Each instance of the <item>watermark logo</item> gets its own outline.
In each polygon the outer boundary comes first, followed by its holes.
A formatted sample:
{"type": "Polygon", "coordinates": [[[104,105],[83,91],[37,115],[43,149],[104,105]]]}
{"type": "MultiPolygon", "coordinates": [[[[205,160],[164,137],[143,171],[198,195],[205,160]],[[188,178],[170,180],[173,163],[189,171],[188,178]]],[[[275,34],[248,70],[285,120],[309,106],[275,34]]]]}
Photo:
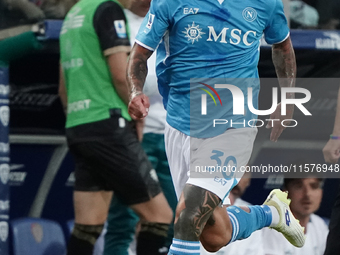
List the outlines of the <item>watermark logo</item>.
{"type": "MultiPolygon", "coordinates": [[[[281,88],[281,114],[286,116],[286,107],[288,104],[292,104],[299,108],[305,115],[312,115],[302,104],[308,102],[311,98],[311,93],[307,89],[295,87],[286,88],[281,88]],[[301,93],[305,94],[305,98],[298,99],[294,98],[287,98],[288,93],[301,93]]],[[[223,88],[227,89],[231,92],[233,99],[233,115],[244,115],[245,109],[245,98],[243,93],[241,89],[234,85],[226,84],[215,84],[215,88],[223,88]]],[[[270,109],[266,110],[258,110],[254,108],[253,103],[253,88],[247,88],[248,95],[247,102],[249,109],[253,114],[260,115],[269,115],[273,113],[276,109],[278,102],[278,89],[274,87],[272,90],[272,105],[270,109]]],[[[201,98],[202,105],[201,106],[201,114],[205,115],[207,111],[206,96],[202,95],[201,98]]],[[[216,91],[214,92],[218,95],[216,91]]],[[[212,88],[211,86],[208,87],[212,88]]]]}
{"type": "MultiPolygon", "coordinates": [[[[217,93],[216,89],[227,89],[231,95],[232,100],[228,100],[226,107],[231,110],[231,103],[232,105],[232,116],[243,115],[243,117],[248,110],[253,114],[262,116],[269,115],[275,112],[278,104],[278,88],[274,87],[272,89],[272,104],[270,108],[266,110],[259,110],[254,107],[258,102],[253,102],[254,98],[253,93],[253,88],[251,87],[246,88],[247,98],[245,96],[242,90],[237,86],[230,84],[215,84],[214,87],[200,82],[203,85],[211,90],[217,97],[220,102],[221,107],[224,107],[220,95],[223,91],[217,93]]],[[[292,87],[283,87],[281,90],[281,115],[284,116],[287,114],[287,105],[295,105],[304,115],[308,116],[312,115],[303,104],[307,103],[311,98],[311,94],[306,88],[292,87]],[[305,96],[302,98],[292,98],[286,95],[296,94],[294,93],[299,93],[305,96]]],[[[210,96],[216,107],[217,103],[212,93],[207,88],[199,88],[207,93],[201,94],[201,115],[207,115],[208,110],[207,98],[207,94],[210,96]]],[[[251,127],[261,127],[264,125],[264,121],[260,119],[253,119],[247,120],[245,118],[243,122],[234,122],[236,124],[251,127]],[[259,122],[261,124],[255,124],[259,122]]],[[[229,123],[232,127],[233,119],[213,119],[213,127],[229,123]]],[[[285,127],[294,127],[297,125],[297,121],[293,119],[286,119],[281,121],[281,125],[285,127]],[[286,124],[294,121],[293,125],[286,124]]],[[[280,121],[279,119],[265,119],[273,125],[275,121],[280,121]]]]}
{"type": "MultiPolygon", "coordinates": [[[[202,94],[201,97],[201,105],[202,103],[201,109],[202,115],[206,115],[207,113],[207,99],[206,94],[202,94]]],[[[222,102],[220,97],[219,95],[214,88],[209,85],[208,85],[204,83],[199,83],[201,84],[208,88],[216,95],[219,100],[221,106],[222,106],[222,102]]],[[[217,105],[216,101],[214,97],[211,93],[211,92],[204,88],[199,88],[202,90],[206,92],[213,100],[215,104],[216,105],[217,105]]]]}

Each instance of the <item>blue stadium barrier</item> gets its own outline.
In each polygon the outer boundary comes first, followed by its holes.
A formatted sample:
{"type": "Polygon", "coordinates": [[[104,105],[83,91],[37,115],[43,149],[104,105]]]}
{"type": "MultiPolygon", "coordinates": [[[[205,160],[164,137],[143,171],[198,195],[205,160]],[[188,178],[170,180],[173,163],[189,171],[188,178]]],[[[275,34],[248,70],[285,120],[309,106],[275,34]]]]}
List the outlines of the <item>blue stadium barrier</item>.
{"type": "Polygon", "coordinates": [[[0,254],[4,255],[8,254],[8,230],[9,208],[10,204],[9,199],[9,175],[10,171],[9,138],[9,86],[9,75],[7,66],[1,66],[0,62],[0,254]]]}
{"type": "Polygon", "coordinates": [[[22,218],[20,219],[12,220],[10,224],[11,231],[12,235],[13,255],[66,255],[66,245],[63,232],[61,226],[57,222],[45,219],[33,218],[22,218]]]}

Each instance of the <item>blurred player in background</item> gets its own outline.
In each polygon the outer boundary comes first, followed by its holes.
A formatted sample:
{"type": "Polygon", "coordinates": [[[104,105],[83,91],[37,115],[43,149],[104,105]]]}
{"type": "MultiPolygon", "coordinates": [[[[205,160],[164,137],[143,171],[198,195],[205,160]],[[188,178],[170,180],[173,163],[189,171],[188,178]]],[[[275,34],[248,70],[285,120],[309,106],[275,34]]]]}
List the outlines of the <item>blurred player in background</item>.
{"type": "MultiPolygon", "coordinates": [[[[162,103],[162,98],[157,89],[157,80],[155,68],[156,57],[154,54],[148,61],[149,70],[144,89],[144,93],[150,97],[150,104],[148,116],[145,120],[144,131],[142,146],[146,153],[156,172],[164,194],[168,202],[174,213],[177,205],[177,200],[173,185],[165,152],[164,137],[164,133],[166,113],[162,103]]],[[[124,204],[115,197],[114,197],[109,210],[107,231],[105,237],[105,244],[104,255],[127,255],[129,246],[135,234],[136,225],[139,220],[138,216],[124,204]]],[[[130,10],[125,10],[126,17],[128,21],[130,30],[130,42],[133,42],[144,17],[148,11],[150,6],[150,0],[135,0],[131,6],[130,10]]],[[[167,249],[163,249],[166,254],[173,238],[173,223],[170,227],[167,237],[166,245],[167,249]]],[[[135,247],[131,247],[130,254],[132,253],[135,247]]]]}
{"type": "MultiPolygon", "coordinates": [[[[71,9],[64,21],[60,36],[61,69],[59,93],[67,115],[66,122],[66,134],[68,145],[76,163],[74,195],[75,225],[68,244],[68,255],[92,255],[93,246],[101,232],[106,220],[113,191],[127,205],[137,212],[142,221],[141,225],[144,230],[138,237],[138,243],[143,244],[138,251],[138,255],[145,255],[162,254],[158,251],[163,248],[173,214],[161,190],[157,176],[139,142],[136,131],[127,110],[128,92],[125,73],[127,60],[130,49],[126,20],[122,7],[130,7],[130,1],[82,0],[71,9]]],[[[137,131],[142,132],[142,122],[136,122],[137,131]]]]}
{"type": "MultiPolygon", "coordinates": [[[[263,206],[249,206],[247,212],[233,205],[227,208],[220,207],[221,203],[229,203],[228,194],[242,176],[225,178],[221,172],[214,179],[204,173],[196,178],[187,177],[191,165],[201,165],[205,166],[222,165],[222,160],[227,166],[231,162],[239,168],[246,165],[249,160],[257,130],[253,128],[230,128],[226,125],[217,133],[207,136],[211,127],[201,123],[199,118],[194,120],[201,128],[191,129],[191,114],[190,95],[190,78],[258,78],[258,64],[260,40],[263,34],[267,42],[273,45],[273,60],[281,87],[295,87],[296,66],[294,53],[289,35],[289,31],[280,0],[274,0],[258,2],[249,1],[237,2],[220,0],[196,1],[178,1],[152,0],[150,9],[136,37],[136,42],[131,53],[128,66],[128,82],[131,88],[129,112],[133,118],[139,120],[146,117],[150,103],[148,97],[142,92],[147,73],[147,60],[157,48],[157,74],[159,87],[167,113],[167,124],[165,132],[165,140],[168,159],[176,193],[180,198],[176,213],[175,233],[169,254],[185,254],[198,255],[200,248],[199,240],[208,251],[215,251],[236,240],[247,238],[252,232],[267,226],[273,227],[284,234],[294,246],[303,246],[304,240],[303,230],[291,213],[284,193],[278,190],[273,190],[263,206]],[[289,214],[292,220],[291,224],[286,225],[285,214],[289,214]]],[[[230,104],[217,113],[217,119],[231,119],[238,122],[240,117],[232,114],[232,99],[230,95],[222,100],[230,104]]],[[[290,119],[293,114],[293,105],[288,105],[286,115],[282,116],[280,103],[270,119],[290,119]]],[[[284,129],[278,120],[272,127],[270,139],[276,141],[284,129]]],[[[257,106],[259,83],[253,87],[257,92],[252,94],[257,106]]],[[[242,117],[246,122],[254,117],[248,110],[242,117]]],[[[247,85],[241,83],[238,88],[247,96],[247,85]]],[[[293,98],[294,94],[287,94],[288,98],[293,98]]]]}
{"type": "MultiPolygon", "coordinates": [[[[324,254],[329,255],[338,254],[340,250],[340,244],[339,240],[340,234],[340,185],[339,189],[334,206],[333,207],[330,221],[329,226],[329,234],[327,240],[326,250],[324,254]]],[[[325,146],[323,150],[324,158],[327,163],[333,163],[333,164],[337,163],[340,156],[340,89],[338,94],[336,114],[334,127],[333,132],[328,142],[325,146]]]]}
{"type": "MultiPolygon", "coordinates": [[[[301,225],[305,227],[306,239],[305,245],[301,248],[294,247],[279,233],[271,229],[266,228],[261,230],[262,234],[262,243],[264,251],[263,255],[288,255],[286,254],[295,255],[321,255],[324,253],[326,244],[326,239],[328,232],[328,228],[323,219],[314,213],[319,209],[321,203],[323,191],[322,189],[324,181],[321,179],[310,177],[308,178],[296,178],[298,179],[285,178],[284,183],[285,188],[288,192],[288,197],[291,199],[290,208],[295,217],[299,220],[301,225]]],[[[288,217],[286,221],[290,221],[288,217]]]]}

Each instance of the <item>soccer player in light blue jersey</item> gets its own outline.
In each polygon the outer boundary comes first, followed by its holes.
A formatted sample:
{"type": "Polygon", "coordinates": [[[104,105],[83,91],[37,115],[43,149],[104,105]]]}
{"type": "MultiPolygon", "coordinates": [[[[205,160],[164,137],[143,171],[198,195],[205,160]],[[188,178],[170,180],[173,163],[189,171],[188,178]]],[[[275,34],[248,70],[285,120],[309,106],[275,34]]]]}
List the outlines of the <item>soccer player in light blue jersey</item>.
{"type": "MultiPolygon", "coordinates": [[[[237,79],[257,80],[260,40],[263,35],[267,43],[273,44],[273,60],[281,87],[295,87],[296,66],[295,59],[281,0],[245,0],[241,1],[213,0],[171,0],[153,0],[149,11],[141,26],[128,63],[128,82],[131,88],[129,112],[134,119],[143,119],[147,114],[150,100],[142,92],[147,70],[147,60],[157,47],[157,68],[158,85],[167,113],[167,125],[165,133],[166,149],[173,181],[179,201],[176,213],[175,233],[169,254],[199,254],[199,240],[208,251],[216,251],[225,245],[236,240],[247,238],[253,231],[269,226],[279,231],[294,245],[299,247],[303,246],[305,238],[301,227],[290,211],[287,195],[279,190],[273,190],[263,206],[249,206],[246,210],[231,205],[227,210],[219,205],[229,203],[228,194],[242,176],[226,176],[221,173],[208,177],[204,174],[193,176],[188,174],[191,167],[199,165],[204,166],[233,164],[238,169],[246,165],[249,160],[257,130],[253,128],[240,126],[231,128],[225,125],[216,132],[208,132],[209,128],[202,119],[193,117],[193,113],[201,105],[193,105],[191,94],[193,88],[190,79],[197,78],[208,79],[235,79],[235,90],[247,95],[248,87],[252,88],[253,106],[257,107],[259,82],[237,82],[237,79]]],[[[220,103],[225,102],[221,110],[209,113],[238,122],[241,115],[245,122],[255,117],[247,111],[239,115],[233,114],[233,101],[231,93],[218,96],[220,103]]],[[[287,114],[282,117],[279,104],[271,115],[271,119],[291,119],[293,114],[293,105],[287,105],[287,114]]],[[[269,125],[272,129],[270,137],[271,141],[276,141],[284,129],[277,120],[269,125]]],[[[215,92],[211,85],[199,82],[204,89],[208,88],[215,92]]],[[[287,98],[292,98],[294,94],[287,94],[287,98]]]]}

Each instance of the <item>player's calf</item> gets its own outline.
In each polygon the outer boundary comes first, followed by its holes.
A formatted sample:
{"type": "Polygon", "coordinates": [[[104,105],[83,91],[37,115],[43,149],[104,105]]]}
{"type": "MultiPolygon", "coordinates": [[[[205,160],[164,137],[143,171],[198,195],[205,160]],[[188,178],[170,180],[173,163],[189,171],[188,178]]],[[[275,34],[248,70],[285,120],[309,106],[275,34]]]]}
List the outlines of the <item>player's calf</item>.
{"type": "Polygon", "coordinates": [[[206,250],[210,252],[216,252],[230,242],[232,234],[232,226],[227,213],[226,212],[226,207],[217,207],[214,211],[212,217],[208,221],[203,230],[200,239],[200,241],[206,250]]]}
{"type": "Polygon", "coordinates": [[[175,222],[175,233],[169,254],[189,254],[194,255],[199,254],[199,241],[202,231],[213,212],[220,202],[220,198],[213,193],[197,186],[187,184],[184,189],[178,207],[176,214],[177,216],[175,222]]]}

